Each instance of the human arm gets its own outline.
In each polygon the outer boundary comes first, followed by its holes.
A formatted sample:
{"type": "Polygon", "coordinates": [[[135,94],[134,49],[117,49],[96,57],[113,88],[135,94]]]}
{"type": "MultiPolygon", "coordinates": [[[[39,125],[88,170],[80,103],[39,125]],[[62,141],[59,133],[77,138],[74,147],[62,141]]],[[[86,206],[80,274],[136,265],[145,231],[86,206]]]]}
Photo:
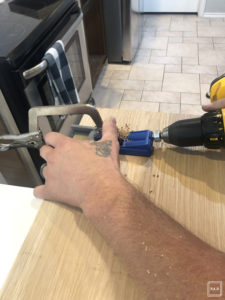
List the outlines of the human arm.
{"type": "Polygon", "coordinates": [[[188,232],[164,213],[147,200],[143,195],[136,190],[124,179],[119,170],[117,132],[114,120],[104,123],[103,132],[103,139],[97,143],[75,141],[56,133],[51,133],[46,137],[46,141],[49,146],[44,146],[41,151],[41,155],[47,160],[47,167],[43,169],[46,180],[46,184],[35,189],[35,195],[42,198],[60,201],[81,208],[86,216],[93,224],[114,249],[126,266],[129,272],[138,282],[150,299],[179,299],[206,299],[206,286],[208,280],[225,280],[224,268],[225,264],[224,255],[208,246],[188,232]]]}

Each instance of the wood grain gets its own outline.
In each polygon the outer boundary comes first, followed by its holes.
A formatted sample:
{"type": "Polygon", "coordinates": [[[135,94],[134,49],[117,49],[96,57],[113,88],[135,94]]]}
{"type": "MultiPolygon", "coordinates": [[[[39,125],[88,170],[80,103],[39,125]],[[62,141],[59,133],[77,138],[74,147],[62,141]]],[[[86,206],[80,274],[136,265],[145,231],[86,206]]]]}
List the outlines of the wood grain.
{"type": "MultiPolygon", "coordinates": [[[[78,210],[55,203],[45,201],[42,206],[17,258],[1,294],[1,299],[74,299],[85,300],[89,299],[120,300],[139,300],[144,298],[117,258],[99,234],[78,210]]],[[[139,189],[158,206],[199,237],[216,248],[225,251],[225,152],[208,150],[200,147],[189,149],[181,149],[161,143],[156,145],[154,155],[149,158],[126,156],[121,156],[121,170],[128,180],[139,189]]],[[[127,124],[132,130],[151,129],[161,129],[177,119],[184,118],[184,116],[167,114],[102,109],[100,112],[103,119],[111,115],[116,117],[119,129],[127,124]]],[[[85,117],[83,121],[87,126],[92,124],[89,117],[85,117]]]]}

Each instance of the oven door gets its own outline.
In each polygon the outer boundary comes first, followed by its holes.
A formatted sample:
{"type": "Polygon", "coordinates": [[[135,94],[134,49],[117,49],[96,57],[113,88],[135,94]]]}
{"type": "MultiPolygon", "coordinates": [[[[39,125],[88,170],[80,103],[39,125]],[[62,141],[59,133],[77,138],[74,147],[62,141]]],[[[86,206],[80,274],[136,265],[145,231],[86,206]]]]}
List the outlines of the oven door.
{"type": "MultiPolygon", "coordinates": [[[[70,64],[76,85],[78,90],[81,103],[85,103],[91,95],[92,86],[85,37],[82,17],[83,17],[81,13],[70,26],[57,36],[56,40],[61,39],[65,46],[66,54],[70,64]]],[[[39,172],[40,164],[42,163],[38,152],[34,150],[29,151],[25,148],[22,148],[0,153],[0,183],[4,183],[16,185],[32,187],[41,183],[39,172]]],[[[54,100],[52,96],[45,72],[44,70],[38,69],[38,73],[33,75],[29,81],[28,79],[24,92],[27,101],[30,107],[48,105],[54,105],[54,100]]],[[[0,92],[0,135],[5,134],[19,134],[20,131],[10,110],[6,100],[1,91],[0,92]]],[[[71,125],[75,123],[79,123],[80,117],[74,118],[68,117],[61,120],[62,125],[59,131],[68,136],[70,135],[71,125]]],[[[41,129],[45,133],[56,129],[57,119],[42,118],[41,123],[41,129]]]]}
{"type": "MultiPolygon", "coordinates": [[[[92,85],[89,64],[84,30],[83,21],[83,15],[81,12],[76,20],[69,28],[63,36],[57,36],[56,40],[61,39],[64,45],[67,58],[70,65],[76,86],[79,94],[80,102],[83,103],[87,102],[92,92],[92,85]]],[[[23,72],[25,79],[27,79],[27,75],[31,79],[25,89],[26,97],[30,107],[48,105],[54,105],[54,99],[46,75],[46,66],[41,63],[31,69],[23,72]]],[[[80,118],[73,117],[64,117],[52,117],[42,118],[41,123],[41,128],[44,134],[50,131],[57,131],[69,136],[72,123],[79,123],[80,118]]]]}

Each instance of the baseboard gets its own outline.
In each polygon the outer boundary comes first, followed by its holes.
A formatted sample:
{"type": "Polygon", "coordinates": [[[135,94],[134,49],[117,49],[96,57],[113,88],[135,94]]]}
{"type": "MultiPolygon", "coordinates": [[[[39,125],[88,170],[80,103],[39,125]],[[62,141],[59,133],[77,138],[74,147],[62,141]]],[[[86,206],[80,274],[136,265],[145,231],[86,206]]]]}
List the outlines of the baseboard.
{"type": "Polygon", "coordinates": [[[203,17],[212,18],[225,18],[225,13],[205,13],[204,12],[203,17]]]}

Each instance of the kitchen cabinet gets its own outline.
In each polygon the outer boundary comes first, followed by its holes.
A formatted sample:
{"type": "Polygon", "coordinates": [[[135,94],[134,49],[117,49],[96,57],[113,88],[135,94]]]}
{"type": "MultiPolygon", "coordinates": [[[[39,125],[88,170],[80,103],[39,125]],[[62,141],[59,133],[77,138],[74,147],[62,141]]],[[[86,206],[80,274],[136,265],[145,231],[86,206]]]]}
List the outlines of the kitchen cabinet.
{"type": "Polygon", "coordinates": [[[151,0],[141,0],[143,1],[143,5],[142,6],[143,12],[160,12],[158,13],[167,12],[186,12],[188,13],[193,12],[197,13],[198,12],[199,2],[200,0],[151,0]]]}
{"type": "MultiPolygon", "coordinates": [[[[100,300],[104,299],[109,300],[139,300],[143,298],[136,286],[110,247],[80,211],[61,204],[48,201],[44,201],[35,220],[19,253],[5,285],[0,294],[0,299],[65,299],[84,300],[89,299],[100,300]]],[[[121,171],[128,180],[141,191],[155,204],[190,231],[209,244],[218,249],[225,252],[225,187],[224,183],[225,171],[225,150],[209,150],[202,147],[197,147],[182,149],[159,142],[155,147],[153,157],[120,156],[121,171]]],[[[177,120],[186,117],[181,115],[146,112],[98,109],[103,119],[113,116],[117,119],[118,128],[127,126],[132,130],[140,130],[147,129],[155,130],[160,129],[177,120]]],[[[82,121],[83,125],[93,126],[93,122],[88,115],[82,121]]]]}

